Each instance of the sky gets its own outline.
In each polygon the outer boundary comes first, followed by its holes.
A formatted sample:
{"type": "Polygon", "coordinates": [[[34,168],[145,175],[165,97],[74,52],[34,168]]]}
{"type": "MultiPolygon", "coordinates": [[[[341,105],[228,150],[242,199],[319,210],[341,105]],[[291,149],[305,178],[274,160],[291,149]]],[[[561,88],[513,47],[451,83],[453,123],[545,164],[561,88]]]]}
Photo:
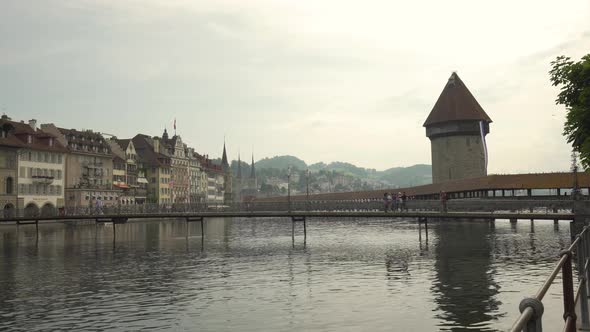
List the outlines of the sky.
{"type": "Polygon", "coordinates": [[[238,152],[247,161],[253,152],[256,159],[278,155],[295,155],[308,163],[342,161],[377,170],[430,162],[430,143],[422,126],[451,73],[455,70],[493,121],[487,140],[489,152],[489,174],[569,170],[571,149],[562,134],[566,110],[554,102],[559,89],[551,86],[548,73],[551,61],[561,54],[577,59],[590,51],[590,2],[586,0],[540,1],[417,0],[413,1],[381,0],[348,1],[337,0],[2,0],[0,14],[0,111],[17,120],[37,119],[39,123],[52,123],[65,128],[90,129],[128,139],[138,133],[161,135],[165,127],[172,133],[175,118],[180,137],[200,153],[219,158],[225,138],[230,159],[237,159],[238,152]]]}

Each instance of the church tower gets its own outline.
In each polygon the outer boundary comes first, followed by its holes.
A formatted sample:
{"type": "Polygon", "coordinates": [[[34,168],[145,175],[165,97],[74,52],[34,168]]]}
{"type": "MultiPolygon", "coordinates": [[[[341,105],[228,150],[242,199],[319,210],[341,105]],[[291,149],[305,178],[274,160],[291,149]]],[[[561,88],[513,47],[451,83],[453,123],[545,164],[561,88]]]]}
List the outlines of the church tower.
{"type": "Polygon", "coordinates": [[[235,202],[241,202],[242,200],[242,195],[243,183],[242,176],[241,161],[241,157],[239,152],[238,155],[237,174],[236,181],[234,181],[234,197],[233,197],[235,202]]]}
{"type": "Polygon", "coordinates": [[[451,180],[487,176],[487,150],[485,137],[489,132],[489,125],[492,121],[455,72],[453,72],[428,117],[423,125],[426,129],[426,136],[431,140],[432,174],[433,184],[451,180]]]}
{"type": "Polygon", "coordinates": [[[254,157],[252,153],[252,155],[251,172],[249,180],[249,188],[255,191],[257,191],[258,190],[257,185],[257,181],[255,169],[254,157]]]}
{"type": "Polygon", "coordinates": [[[229,204],[233,202],[232,191],[232,178],[231,169],[229,165],[226,150],[225,141],[224,141],[222,157],[221,165],[224,176],[224,204],[229,204]]]}

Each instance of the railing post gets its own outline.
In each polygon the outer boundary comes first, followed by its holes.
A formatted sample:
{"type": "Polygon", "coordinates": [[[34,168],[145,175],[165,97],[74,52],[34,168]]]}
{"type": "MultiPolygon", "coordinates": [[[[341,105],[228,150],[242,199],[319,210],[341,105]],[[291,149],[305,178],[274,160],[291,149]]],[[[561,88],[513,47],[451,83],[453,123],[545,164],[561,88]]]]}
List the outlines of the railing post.
{"type": "MultiPolygon", "coordinates": [[[[586,229],[588,230],[583,234],[583,239],[582,239],[585,257],[584,264],[585,265],[588,260],[590,256],[590,229],[586,229]]],[[[585,271],[586,282],[585,283],[587,291],[586,295],[590,294],[590,267],[589,269],[585,271]]]]}
{"type": "Polygon", "coordinates": [[[563,317],[566,324],[565,331],[575,331],[576,323],[576,318],[574,296],[573,276],[572,271],[572,251],[565,250],[560,253],[560,256],[566,256],[566,260],[563,265],[562,270],[563,296],[564,308],[564,312],[563,317]]]}
{"type": "Polygon", "coordinates": [[[579,235],[580,239],[576,246],[576,252],[578,268],[579,280],[584,282],[580,286],[580,296],[579,300],[580,301],[581,324],[580,328],[587,330],[590,329],[590,324],[588,308],[587,291],[586,285],[587,283],[585,267],[586,258],[585,247],[586,243],[585,242],[586,233],[579,235]]]}
{"type": "Polygon", "coordinates": [[[525,328],[522,332],[542,332],[542,318],[544,311],[544,307],[543,303],[539,300],[533,297],[529,297],[522,300],[519,305],[519,309],[522,314],[527,308],[533,309],[533,314],[527,323],[525,328]]]}

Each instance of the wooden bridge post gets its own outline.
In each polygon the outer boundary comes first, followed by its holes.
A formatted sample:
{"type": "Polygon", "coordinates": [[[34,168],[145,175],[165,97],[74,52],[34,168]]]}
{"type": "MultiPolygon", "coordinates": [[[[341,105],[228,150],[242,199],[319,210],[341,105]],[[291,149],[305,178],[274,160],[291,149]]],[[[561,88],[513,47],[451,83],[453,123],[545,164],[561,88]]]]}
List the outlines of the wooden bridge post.
{"type": "Polygon", "coordinates": [[[304,233],[304,241],[306,238],[306,219],[307,218],[303,217],[304,233]]]}
{"type": "Polygon", "coordinates": [[[419,233],[419,240],[420,244],[422,240],[422,234],[421,236],[422,230],[422,226],[421,221],[422,223],[422,217],[418,217],[419,233]]]}
{"type": "Polygon", "coordinates": [[[292,218],[292,240],[294,244],[294,238],[295,224],[295,220],[296,219],[292,218]]]}

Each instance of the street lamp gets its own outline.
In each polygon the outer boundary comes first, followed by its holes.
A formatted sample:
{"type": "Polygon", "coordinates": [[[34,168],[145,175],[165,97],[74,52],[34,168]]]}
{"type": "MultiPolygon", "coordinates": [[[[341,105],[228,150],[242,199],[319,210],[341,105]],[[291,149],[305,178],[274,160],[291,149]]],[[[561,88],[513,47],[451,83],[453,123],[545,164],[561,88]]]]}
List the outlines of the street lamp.
{"type": "Polygon", "coordinates": [[[290,189],[290,184],[291,170],[291,166],[289,166],[288,169],[288,175],[287,173],[288,181],[288,211],[290,214],[291,210],[291,206],[290,189]]]}

